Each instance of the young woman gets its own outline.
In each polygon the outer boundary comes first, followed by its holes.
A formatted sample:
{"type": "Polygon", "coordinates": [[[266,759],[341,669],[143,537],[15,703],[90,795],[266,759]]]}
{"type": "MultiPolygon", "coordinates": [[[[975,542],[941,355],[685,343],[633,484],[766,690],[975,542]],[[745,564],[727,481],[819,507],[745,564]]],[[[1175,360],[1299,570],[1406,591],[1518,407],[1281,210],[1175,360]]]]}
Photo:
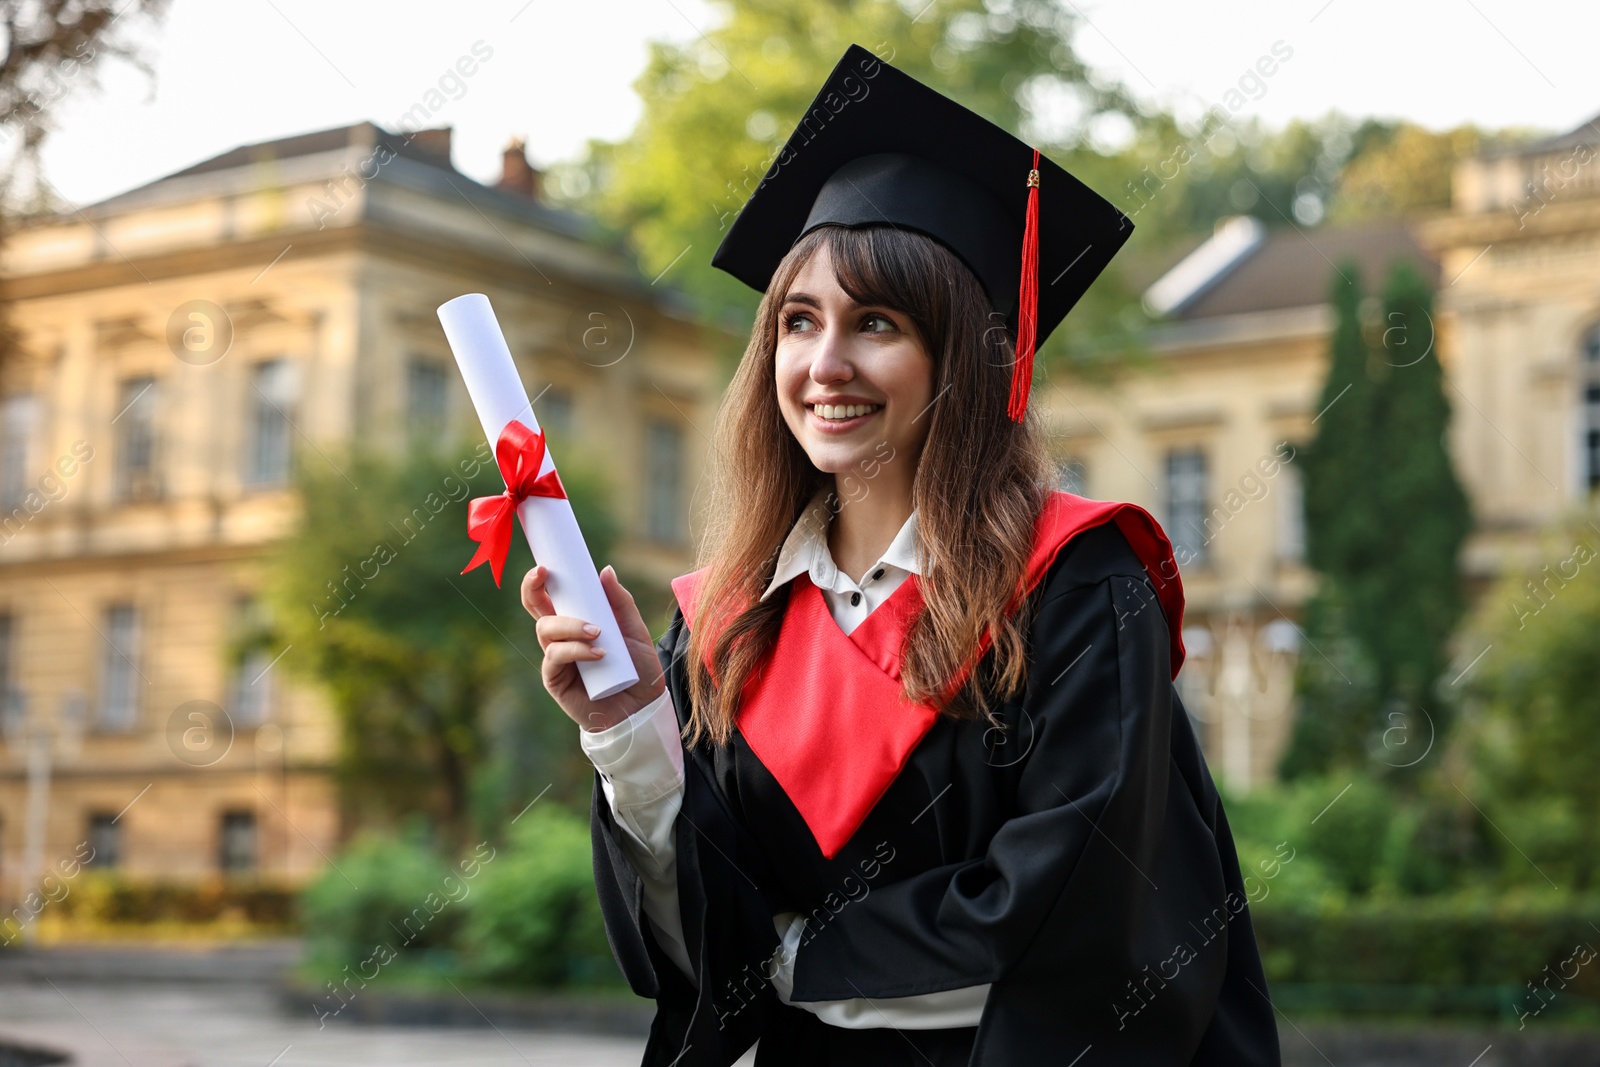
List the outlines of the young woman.
{"type": "Polygon", "coordinates": [[[1051,467],[1026,408],[1033,341],[1049,332],[1127,237],[1127,219],[1036,152],[858,48],[849,50],[713,260],[764,292],[751,341],[729,389],[716,435],[716,480],[699,569],[672,582],[679,609],[656,644],[611,567],[601,577],[642,680],[600,703],[587,699],[575,664],[600,655],[586,621],[553,614],[542,566],[527,572],[522,591],[544,649],[543,682],[573,720],[598,774],[593,813],[597,888],[615,957],[634,991],[658,1001],[645,1064],[729,1065],[757,1040],[757,1065],[1017,1064],[1278,1065],[1276,1030],[1228,824],[1172,681],[1181,662],[1182,591],[1168,541],[1143,509],[1050,491],[1051,467]]]}

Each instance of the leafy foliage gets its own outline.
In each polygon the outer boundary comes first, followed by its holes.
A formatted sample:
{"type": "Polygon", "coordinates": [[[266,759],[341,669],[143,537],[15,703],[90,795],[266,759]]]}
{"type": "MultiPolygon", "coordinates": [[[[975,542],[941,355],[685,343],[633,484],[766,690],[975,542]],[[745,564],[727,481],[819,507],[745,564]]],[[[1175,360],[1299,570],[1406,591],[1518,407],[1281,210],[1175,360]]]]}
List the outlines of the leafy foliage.
{"type": "Polygon", "coordinates": [[[1078,9],[1049,0],[942,0],[935,13],[917,0],[830,0],[800,6],[771,0],[717,0],[718,23],[690,44],[652,44],[648,65],[635,84],[644,112],[629,136],[617,142],[591,141],[582,158],[554,166],[547,190],[597,219],[636,253],[643,273],[688,294],[706,317],[729,326],[724,356],[734,361],[758,296],[709,265],[715,249],[838,57],[851,42],[862,46],[1041,148],[1134,219],[1136,233],[1038,354],[1043,376],[1057,369],[1090,381],[1108,381],[1116,367],[1146,362],[1149,316],[1139,300],[1141,290],[1228,214],[1251,213],[1271,226],[1313,225],[1330,213],[1342,221],[1436,206],[1448,191],[1448,162],[1481,142],[1507,138],[1466,127],[1439,134],[1380,120],[1358,121],[1335,112],[1274,130],[1244,113],[1186,132],[1170,113],[1141,107],[1121,84],[1084,64],[1075,50],[1078,9]],[[1394,181],[1396,169],[1418,161],[1433,168],[1427,174],[1394,181]]]}
{"type": "Polygon", "coordinates": [[[308,943],[308,956],[332,973],[369,957],[376,945],[386,945],[394,951],[422,952],[449,947],[463,921],[463,910],[449,901],[446,876],[459,877],[414,830],[409,836],[391,836],[368,833],[360,836],[303,892],[301,905],[308,943]]]}
{"type": "MultiPolygon", "coordinates": [[[[629,240],[647,277],[666,271],[669,283],[693,295],[710,315],[737,325],[747,324],[759,296],[710,266],[711,254],[847,45],[856,42],[1014,133],[1025,126],[1027,100],[1068,100],[1080,136],[1098,120],[1137,117],[1139,111],[1122,88],[1090,73],[1071,46],[1076,17],[1053,0],[1012,0],[1002,3],[956,0],[940,4],[937,17],[895,0],[829,0],[803,5],[764,0],[721,0],[722,23],[694,43],[652,45],[648,67],[634,85],[644,104],[643,116],[628,138],[618,143],[591,142],[585,159],[557,169],[553,186],[629,240]]],[[[1086,299],[1096,311],[1075,313],[1070,325],[1082,331],[1087,320],[1115,324],[1129,294],[1114,297],[1099,282],[1086,299]]]]}
{"type": "Polygon", "coordinates": [[[555,986],[620,980],[606,938],[594,887],[589,821],[550,804],[538,804],[508,828],[507,839],[494,863],[485,867],[462,940],[474,974],[495,981],[519,985],[555,986]]]}
{"type": "MultiPolygon", "coordinates": [[[[98,86],[98,72],[108,57],[124,61],[153,78],[153,71],[134,37],[141,23],[160,20],[170,0],[0,0],[0,137],[0,154],[5,161],[0,180],[0,197],[6,211],[26,216],[73,209],[42,174],[40,154],[63,100],[77,86],[98,86]]],[[[19,339],[7,306],[0,306],[0,365],[8,364],[18,356],[19,339]]]]}
{"type": "Polygon", "coordinates": [[[441,977],[523,986],[611,985],[620,981],[606,938],[594,889],[588,820],[546,799],[511,822],[495,840],[464,848],[452,863],[414,823],[400,832],[362,833],[303,893],[301,904],[307,935],[307,977],[365,988],[368,982],[439,985],[441,977]]]}
{"type": "Polygon", "coordinates": [[[1473,763],[1478,772],[1477,788],[1504,836],[1499,843],[1506,877],[1549,879],[1564,887],[1593,888],[1600,871],[1600,687],[1596,685],[1595,664],[1600,658],[1600,515],[1592,508],[1569,517],[1550,534],[1545,553],[1550,562],[1535,568],[1515,568],[1483,599],[1473,634],[1488,650],[1469,684],[1482,710],[1470,729],[1473,763]]]}
{"type": "Polygon", "coordinates": [[[53,108],[76,78],[94,86],[97,70],[107,55],[131,64],[150,77],[154,75],[142,50],[129,39],[141,20],[162,18],[170,0],[0,0],[0,24],[6,29],[0,42],[0,129],[7,135],[22,131],[21,151],[34,162],[53,121],[53,108]]]}
{"type": "MultiPolygon", "coordinates": [[[[1392,266],[1384,294],[1380,337],[1370,340],[1362,325],[1359,268],[1347,260],[1332,277],[1330,297],[1335,317],[1328,372],[1320,400],[1317,437],[1303,452],[1308,563],[1319,575],[1319,591],[1307,614],[1314,648],[1326,640],[1345,661],[1364,668],[1338,672],[1346,692],[1309,657],[1303,664],[1298,685],[1302,705],[1293,742],[1283,769],[1290,774],[1359,762],[1384,718],[1423,716],[1433,734],[1446,732],[1450,716],[1433,687],[1447,660],[1449,638],[1465,609],[1456,560],[1473,524],[1466,495],[1454,473],[1446,440],[1450,413],[1436,347],[1431,293],[1417,269],[1402,261],[1392,266]]],[[[1408,766],[1404,759],[1386,758],[1388,767],[1408,766]]]]}
{"type": "MultiPolygon", "coordinates": [[[[264,595],[273,622],[234,650],[238,656],[252,643],[288,651],[281,665],[326,687],[342,730],[339,766],[347,808],[360,822],[383,822],[407,813],[428,814],[454,841],[465,838],[476,775],[487,751],[485,712],[492,704],[514,698],[520,714],[565,720],[538,683],[539,646],[517,591],[527,557],[517,534],[500,589],[496,589],[485,565],[464,576],[459,573],[476,547],[465,535],[467,500],[504,491],[501,477],[484,441],[474,450],[458,445],[451,461],[431,447],[414,447],[400,460],[360,450],[326,463],[315,457],[299,464],[296,479],[304,509],[300,531],[280,543],[269,563],[264,595]]],[[[603,505],[604,485],[571,451],[563,454],[562,477],[593,554],[604,560],[615,536],[615,525],[603,505]]],[[[504,806],[527,803],[503,790],[496,800],[504,806]]],[[[485,811],[479,821],[496,825],[504,815],[485,811]]]]}

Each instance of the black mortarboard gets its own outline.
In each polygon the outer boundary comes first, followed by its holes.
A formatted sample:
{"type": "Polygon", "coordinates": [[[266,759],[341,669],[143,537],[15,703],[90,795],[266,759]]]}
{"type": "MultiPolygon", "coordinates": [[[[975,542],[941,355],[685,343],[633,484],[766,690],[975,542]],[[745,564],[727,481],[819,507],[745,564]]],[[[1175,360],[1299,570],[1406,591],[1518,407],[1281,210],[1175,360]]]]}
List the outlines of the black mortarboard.
{"type": "Polygon", "coordinates": [[[949,247],[976,275],[994,305],[1017,329],[1017,362],[1013,376],[1010,416],[1020,422],[1026,408],[1034,350],[1050,334],[1129,237],[1134,226],[1124,214],[1077,179],[1004,130],[853,44],[840,60],[724,238],[711,263],[759,291],[765,291],[779,262],[805,233],[823,224],[899,226],[927,234],[949,247]]]}

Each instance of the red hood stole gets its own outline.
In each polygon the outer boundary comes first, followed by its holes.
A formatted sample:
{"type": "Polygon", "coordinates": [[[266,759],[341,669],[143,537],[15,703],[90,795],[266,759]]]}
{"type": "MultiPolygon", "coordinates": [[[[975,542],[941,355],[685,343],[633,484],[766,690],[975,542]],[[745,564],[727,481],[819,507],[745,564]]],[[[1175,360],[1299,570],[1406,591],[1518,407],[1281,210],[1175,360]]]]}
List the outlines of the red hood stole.
{"type": "MultiPolygon", "coordinates": [[[[803,574],[796,577],[777,642],[743,686],[737,725],[752,750],[782,787],[811,830],[825,858],[835,857],[892,783],[939,714],[933,707],[908,702],[901,691],[899,649],[923,602],[917,575],[911,575],[847,636],[834,621],[820,590],[803,574]]],[[[1021,603],[1076,534],[1114,520],[1143,564],[1160,601],[1170,629],[1173,678],[1183,662],[1182,627],[1183,593],[1170,542],[1152,516],[1134,504],[1090,500],[1059,491],[1051,493],[1036,525],[1034,544],[1013,608],[1021,603]]],[[[671,585],[691,630],[703,569],[674,578],[671,585]]],[[[957,690],[992,642],[987,632],[949,690],[957,690]]]]}

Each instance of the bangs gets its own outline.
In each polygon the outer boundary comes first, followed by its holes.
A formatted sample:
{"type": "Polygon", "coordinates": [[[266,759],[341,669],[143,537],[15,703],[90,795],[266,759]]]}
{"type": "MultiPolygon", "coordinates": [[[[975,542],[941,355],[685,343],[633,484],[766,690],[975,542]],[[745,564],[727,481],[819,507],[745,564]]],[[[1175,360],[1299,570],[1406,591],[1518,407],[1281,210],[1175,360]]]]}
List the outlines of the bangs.
{"type": "Polygon", "coordinates": [[[915,322],[934,355],[943,350],[946,321],[953,306],[965,305],[975,300],[987,305],[987,299],[975,275],[943,244],[919,232],[892,226],[848,227],[827,224],[806,234],[790,252],[788,270],[778,272],[787,288],[803,266],[819,248],[826,246],[832,259],[835,277],[841,289],[860,305],[884,307],[907,315],[915,322]]]}

